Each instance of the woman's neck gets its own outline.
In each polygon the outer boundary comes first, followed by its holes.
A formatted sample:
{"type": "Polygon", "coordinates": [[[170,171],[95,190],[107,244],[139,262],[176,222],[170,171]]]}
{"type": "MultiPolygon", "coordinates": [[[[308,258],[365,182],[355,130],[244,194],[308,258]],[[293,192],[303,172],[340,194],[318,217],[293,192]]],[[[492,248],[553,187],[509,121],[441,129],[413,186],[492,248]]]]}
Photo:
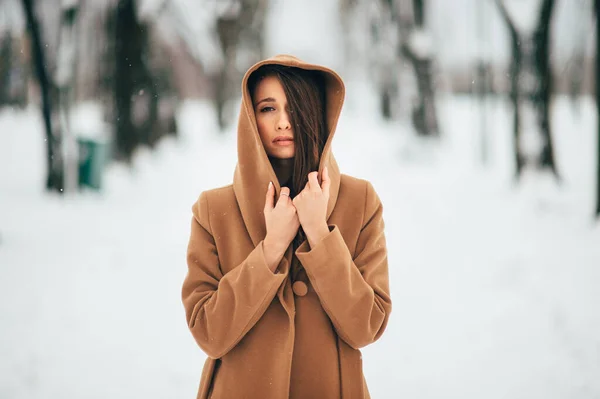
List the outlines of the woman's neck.
{"type": "Polygon", "coordinates": [[[282,186],[287,183],[291,176],[292,176],[294,164],[294,158],[282,159],[271,157],[269,159],[276,175],[280,186],[282,186]]]}

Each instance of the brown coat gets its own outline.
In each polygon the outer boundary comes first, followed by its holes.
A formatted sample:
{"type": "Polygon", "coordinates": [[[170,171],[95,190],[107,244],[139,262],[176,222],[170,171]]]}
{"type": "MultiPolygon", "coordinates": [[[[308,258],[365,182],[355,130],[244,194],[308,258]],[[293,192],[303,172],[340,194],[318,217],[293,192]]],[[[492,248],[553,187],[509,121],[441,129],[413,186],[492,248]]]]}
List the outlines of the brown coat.
{"type": "Polygon", "coordinates": [[[253,65],[243,79],[243,96],[238,128],[238,161],[232,185],[203,192],[192,208],[193,216],[187,256],[188,272],[182,287],[182,297],[190,330],[201,349],[208,355],[201,378],[198,398],[274,398],[369,398],[369,393],[363,375],[360,348],[377,340],[385,330],[391,310],[386,245],[381,203],[370,182],[341,174],[331,151],[331,144],[343,102],[345,90],[341,78],[330,69],[305,63],[292,56],[279,56],[253,65]],[[313,249],[305,242],[294,252],[290,245],[275,274],[270,271],[265,260],[262,243],[266,233],[263,211],[268,182],[273,181],[278,197],[280,188],[259,136],[247,83],[250,74],[263,64],[280,64],[321,71],[327,78],[327,118],[330,131],[319,168],[319,175],[326,165],[332,182],[326,218],[331,232],[313,249]]]}

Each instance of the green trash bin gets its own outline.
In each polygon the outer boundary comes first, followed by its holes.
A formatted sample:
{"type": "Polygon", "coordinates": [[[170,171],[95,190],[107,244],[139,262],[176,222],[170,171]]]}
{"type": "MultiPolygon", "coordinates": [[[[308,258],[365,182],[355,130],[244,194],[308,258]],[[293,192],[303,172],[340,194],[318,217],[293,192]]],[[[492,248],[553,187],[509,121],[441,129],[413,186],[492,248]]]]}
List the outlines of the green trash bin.
{"type": "Polygon", "coordinates": [[[98,140],[87,138],[77,138],[77,140],[79,151],[79,168],[78,183],[79,187],[88,187],[99,191],[102,187],[102,174],[107,161],[108,149],[107,143],[98,140]]]}

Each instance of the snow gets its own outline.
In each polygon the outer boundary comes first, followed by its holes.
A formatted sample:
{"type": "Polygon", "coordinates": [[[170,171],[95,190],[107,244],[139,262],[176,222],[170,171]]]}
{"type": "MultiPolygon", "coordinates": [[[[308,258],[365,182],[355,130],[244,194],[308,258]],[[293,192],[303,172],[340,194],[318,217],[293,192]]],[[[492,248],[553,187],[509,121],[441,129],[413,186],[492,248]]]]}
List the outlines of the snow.
{"type": "MultiPolygon", "coordinates": [[[[364,369],[372,398],[556,399],[600,397],[600,387],[600,299],[600,225],[592,221],[597,120],[592,100],[583,97],[575,110],[565,97],[554,100],[552,120],[558,167],[563,179],[559,187],[549,176],[527,172],[519,185],[513,183],[511,112],[506,99],[487,99],[490,156],[487,167],[480,166],[478,106],[473,98],[439,94],[441,143],[418,140],[403,122],[386,123],[378,119],[377,101],[368,84],[354,76],[347,80],[348,96],[333,147],[342,171],[371,181],[383,201],[389,254],[393,312],[386,332],[381,340],[363,350],[364,369]]],[[[155,151],[137,150],[130,168],[114,163],[106,169],[103,192],[84,191],[60,196],[44,192],[45,145],[40,112],[33,106],[23,110],[0,109],[0,398],[190,398],[195,396],[205,357],[188,332],[179,293],[186,270],[185,258],[192,204],[202,190],[230,184],[236,159],[236,144],[234,131],[218,134],[215,115],[209,103],[188,101],[179,108],[180,139],[164,138],[155,151]]],[[[311,0],[302,4],[274,2],[268,16],[267,55],[286,52],[339,69],[345,74],[333,4],[311,0]],[[312,8],[323,11],[311,16],[309,31],[299,18],[312,8]]],[[[432,25],[436,55],[444,65],[475,59],[474,23],[466,11],[476,0],[432,0],[436,10],[432,25]]],[[[104,129],[96,104],[80,104],[71,120],[76,133],[95,136],[104,129]]],[[[508,61],[507,35],[492,2],[487,2],[490,19],[490,54],[508,61]]],[[[205,15],[191,9],[184,17],[203,19],[205,15]]]]}
{"type": "Polygon", "coordinates": [[[216,10],[216,15],[219,17],[228,19],[229,18],[236,18],[239,16],[242,9],[242,5],[240,0],[229,0],[223,1],[215,2],[216,10]]]}
{"type": "Polygon", "coordinates": [[[411,36],[409,42],[411,48],[414,54],[420,59],[425,59],[430,58],[434,56],[434,48],[433,44],[432,39],[427,31],[423,29],[416,29],[411,32],[411,36]]]}
{"type": "MultiPolygon", "coordinates": [[[[556,101],[554,119],[558,164],[565,180],[561,187],[540,175],[528,175],[519,187],[511,183],[509,108],[504,101],[490,102],[493,156],[487,170],[477,166],[476,136],[472,122],[476,108],[471,98],[444,96],[440,100],[445,139],[437,146],[417,141],[405,126],[376,120],[369,93],[356,92],[342,116],[333,148],[343,171],[372,181],[384,204],[394,308],[387,331],[380,341],[364,349],[364,368],[373,398],[483,398],[592,398],[600,395],[599,373],[600,317],[593,304],[599,303],[600,227],[592,221],[595,116],[592,102],[584,100],[578,117],[564,98],[556,101]]],[[[43,136],[37,108],[0,113],[0,238],[0,397],[21,398],[194,397],[204,357],[187,330],[179,291],[186,271],[185,258],[192,204],[201,190],[230,183],[236,156],[235,133],[217,134],[215,118],[208,103],[188,102],[178,112],[183,132],[181,141],[163,140],[155,153],[138,151],[131,170],[115,164],[107,168],[103,193],[85,192],[63,198],[43,192],[43,136]]]]}
{"type": "Polygon", "coordinates": [[[74,105],[70,113],[70,128],[74,136],[102,142],[108,141],[110,137],[111,127],[104,122],[102,104],[91,101],[86,101],[74,105]]]}
{"type": "Polygon", "coordinates": [[[62,0],[61,3],[61,7],[63,10],[71,8],[74,8],[79,6],[79,0],[62,0]]]}

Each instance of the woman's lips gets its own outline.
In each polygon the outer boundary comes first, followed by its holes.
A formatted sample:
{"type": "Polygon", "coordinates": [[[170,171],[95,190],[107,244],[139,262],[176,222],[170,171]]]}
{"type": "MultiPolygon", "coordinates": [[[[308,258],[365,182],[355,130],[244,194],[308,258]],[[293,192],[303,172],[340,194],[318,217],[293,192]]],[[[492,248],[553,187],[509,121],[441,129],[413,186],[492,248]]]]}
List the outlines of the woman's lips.
{"type": "Polygon", "coordinates": [[[286,137],[282,136],[280,137],[276,137],[273,141],[274,144],[280,146],[289,146],[294,144],[293,138],[291,137],[286,137]]]}

